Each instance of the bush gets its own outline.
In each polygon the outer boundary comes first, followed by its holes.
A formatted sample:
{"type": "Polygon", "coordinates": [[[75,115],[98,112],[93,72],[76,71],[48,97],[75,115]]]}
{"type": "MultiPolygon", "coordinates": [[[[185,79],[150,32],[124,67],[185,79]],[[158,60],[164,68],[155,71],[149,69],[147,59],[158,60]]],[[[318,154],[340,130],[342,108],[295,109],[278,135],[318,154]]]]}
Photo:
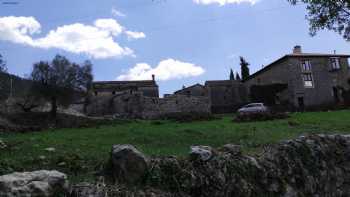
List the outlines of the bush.
{"type": "Polygon", "coordinates": [[[236,122],[248,122],[261,121],[265,121],[279,119],[284,119],[289,118],[289,115],[286,113],[251,113],[249,114],[240,114],[235,117],[233,121],[236,122]]]}

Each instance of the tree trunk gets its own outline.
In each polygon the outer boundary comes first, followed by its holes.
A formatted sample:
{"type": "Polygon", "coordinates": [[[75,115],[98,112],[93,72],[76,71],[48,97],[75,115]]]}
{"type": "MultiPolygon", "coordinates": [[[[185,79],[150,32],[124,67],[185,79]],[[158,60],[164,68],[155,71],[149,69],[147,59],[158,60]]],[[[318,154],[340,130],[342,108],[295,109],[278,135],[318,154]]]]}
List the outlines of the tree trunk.
{"type": "Polygon", "coordinates": [[[57,114],[57,101],[56,97],[52,97],[51,100],[51,113],[50,111],[52,118],[56,118],[57,114]]]}

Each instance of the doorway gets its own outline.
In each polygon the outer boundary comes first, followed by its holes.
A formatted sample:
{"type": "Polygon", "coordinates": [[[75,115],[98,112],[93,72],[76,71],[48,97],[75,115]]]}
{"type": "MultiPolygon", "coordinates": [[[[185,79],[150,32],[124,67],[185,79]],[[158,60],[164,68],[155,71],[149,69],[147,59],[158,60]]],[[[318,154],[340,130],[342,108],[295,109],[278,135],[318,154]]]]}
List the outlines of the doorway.
{"type": "Polygon", "coordinates": [[[304,110],[305,106],[304,99],[304,97],[298,97],[298,105],[299,109],[304,110]]]}
{"type": "Polygon", "coordinates": [[[339,96],[339,92],[337,87],[333,87],[333,95],[335,103],[339,103],[340,99],[339,96]]]}

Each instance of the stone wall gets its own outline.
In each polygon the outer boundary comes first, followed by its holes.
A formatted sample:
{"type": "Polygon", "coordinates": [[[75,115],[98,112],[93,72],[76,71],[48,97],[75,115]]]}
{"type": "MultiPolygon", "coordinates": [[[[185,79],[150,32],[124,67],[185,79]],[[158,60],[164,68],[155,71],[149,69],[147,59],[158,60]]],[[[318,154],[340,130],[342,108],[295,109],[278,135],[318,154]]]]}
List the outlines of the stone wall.
{"type": "Polygon", "coordinates": [[[93,98],[91,104],[87,108],[87,114],[93,116],[97,116],[114,115],[122,117],[132,118],[153,119],[161,118],[163,116],[167,114],[174,113],[193,112],[206,113],[210,113],[210,108],[209,101],[208,97],[196,97],[180,95],[173,95],[165,98],[161,98],[145,97],[140,93],[137,92],[133,93],[126,93],[121,95],[113,96],[101,96],[93,98]]]}
{"type": "Polygon", "coordinates": [[[350,196],[350,136],[336,135],[313,135],[299,138],[266,147],[262,154],[253,156],[243,154],[238,145],[226,145],[217,149],[206,146],[192,146],[188,158],[167,157],[157,158],[148,158],[138,151],[131,147],[118,145],[113,147],[111,155],[112,168],[105,172],[106,177],[116,173],[125,177],[117,176],[117,184],[108,184],[103,187],[88,186],[82,189],[86,191],[99,191],[99,195],[92,195],[93,197],[116,196],[129,196],[142,197],[149,196],[188,197],[314,197],[341,197],[350,196]],[[123,151],[116,152],[114,147],[124,147],[123,151]],[[135,190],[134,185],[138,185],[140,189],[135,190]],[[124,165],[131,163],[134,167],[124,165]],[[118,160],[112,160],[117,155],[118,160]],[[148,169],[144,169],[146,164],[148,169]]]}

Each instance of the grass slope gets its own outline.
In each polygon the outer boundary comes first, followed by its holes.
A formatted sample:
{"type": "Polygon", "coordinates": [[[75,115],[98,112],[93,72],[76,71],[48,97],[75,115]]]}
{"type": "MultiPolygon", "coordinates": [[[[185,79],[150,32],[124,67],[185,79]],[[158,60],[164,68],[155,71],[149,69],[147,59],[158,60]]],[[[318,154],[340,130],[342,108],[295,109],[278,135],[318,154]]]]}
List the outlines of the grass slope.
{"type": "Polygon", "coordinates": [[[325,133],[350,134],[350,110],[343,111],[323,112],[293,113],[289,119],[263,122],[241,123],[232,123],[232,116],[226,116],[218,120],[201,122],[181,123],[166,121],[137,121],[94,128],[50,130],[46,132],[27,133],[23,134],[17,133],[0,134],[0,138],[10,147],[0,151],[0,174],[8,173],[16,170],[57,169],[67,173],[77,180],[89,179],[97,166],[108,159],[108,154],[113,144],[132,144],[142,151],[149,155],[176,155],[185,156],[189,150],[189,146],[198,144],[216,147],[229,143],[240,144],[246,152],[254,153],[265,145],[275,143],[281,140],[294,138],[302,134],[325,133]],[[56,148],[56,152],[49,152],[44,149],[50,147],[56,148]]]}

